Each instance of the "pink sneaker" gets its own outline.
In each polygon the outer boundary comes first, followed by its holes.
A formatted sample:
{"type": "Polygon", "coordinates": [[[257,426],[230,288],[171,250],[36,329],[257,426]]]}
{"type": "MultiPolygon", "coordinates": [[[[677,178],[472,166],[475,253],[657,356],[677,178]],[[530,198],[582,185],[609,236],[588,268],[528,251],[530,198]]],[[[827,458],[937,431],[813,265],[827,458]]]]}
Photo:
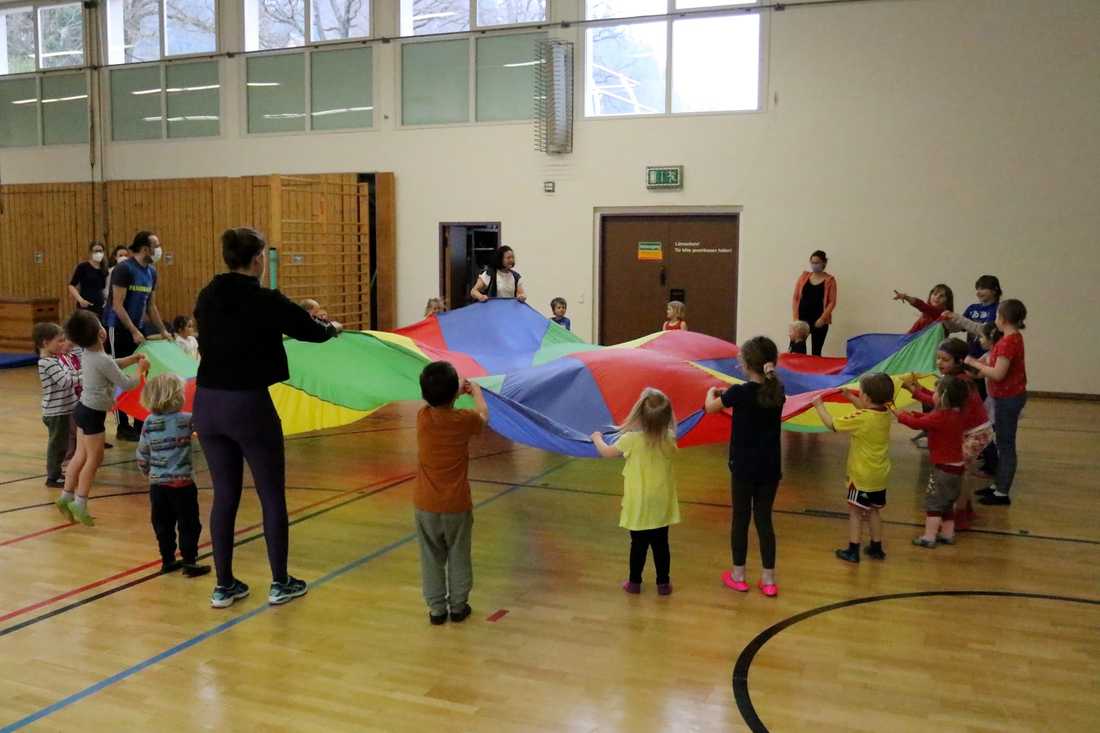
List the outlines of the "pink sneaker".
{"type": "Polygon", "coordinates": [[[748,592],[751,586],[744,580],[736,580],[734,579],[731,571],[727,570],[722,574],[722,582],[729,588],[739,592],[748,592]]]}
{"type": "Polygon", "coordinates": [[[622,584],[622,588],[626,593],[633,594],[640,594],[641,590],[641,583],[633,583],[628,580],[622,584]]]}
{"type": "Polygon", "coordinates": [[[659,595],[666,596],[671,594],[673,590],[671,583],[667,583],[663,584],[657,584],[657,591],[659,595]]]}
{"type": "Polygon", "coordinates": [[[771,584],[765,585],[762,580],[758,582],[758,587],[763,594],[768,597],[776,597],[778,594],[778,588],[776,584],[771,584]]]}

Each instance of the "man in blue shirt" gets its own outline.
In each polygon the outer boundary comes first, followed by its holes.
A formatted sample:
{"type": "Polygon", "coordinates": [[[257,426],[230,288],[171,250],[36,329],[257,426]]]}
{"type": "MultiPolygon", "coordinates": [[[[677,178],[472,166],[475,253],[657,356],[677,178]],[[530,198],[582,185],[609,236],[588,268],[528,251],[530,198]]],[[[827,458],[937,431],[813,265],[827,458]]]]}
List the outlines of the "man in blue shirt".
{"type": "MultiPolygon", "coordinates": [[[[158,236],[148,231],[141,231],[136,234],[130,247],[131,258],[116,265],[112,273],[110,287],[110,300],[112,307],[107,315],[106,324],[114,357],[121,358],[131,355],[145,339],[142,329],[146,314],[164,339],[171,340],[156,306],[154,297],[158,274],[152,263],[160,259],[161,249],[158,236]]],[[[131,429],[127,415],[120,412],[117,435],[120,440],[136,441],[140,437],[142,425],[140,421],[135,420],[131,429]]]]}

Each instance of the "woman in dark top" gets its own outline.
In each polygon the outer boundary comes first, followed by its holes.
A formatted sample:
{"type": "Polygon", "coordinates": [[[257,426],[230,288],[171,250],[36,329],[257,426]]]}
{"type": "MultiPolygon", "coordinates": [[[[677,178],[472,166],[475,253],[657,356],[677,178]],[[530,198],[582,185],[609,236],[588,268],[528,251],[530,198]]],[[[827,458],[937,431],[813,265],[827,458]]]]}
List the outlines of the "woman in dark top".
{"type": "MultiPolygon", "coordinates": [[[[837,297],[837,286],[835,278],[825,271],[828,260],[824,251],[818,250],[811,254],[809,271],[803,272],[796,283],[793,300],[793,321],[805,321],[810,327],[810,336],[813,356],[820,356],[829,328],[837,297]]],[[[790,352],[805,353],[805,343],[790,342],[790,352]]]]}
{"type": "Polygon", "coordinates": [[[722,575],[723,584],[734,590],[746,593],[750,587],[746,579],[746,563],[750,520],[756,523],[763,570],[758,586],[764,596],[773,597],[779,594],[775,579],[776,542],[772,519],[772,509],[781,476],[780,426],[785,393],[776,373],[778,347],[767,337],[757,336],[741,345],[740,357],[747,381],[725,389],[713,388],[708,392],[704,406],[707,413],[715,413],[730,407],[733,412],[729,465],[732,475],[732,498],[731,549],[733,568],[722,575]]]}
{"type": "Polygon", "coordinates": [[[69,283],[69,291],[75,301],[78,308],[92,311],[102,323],[104,316],[105,293],[108,273],[104,246],[98,242],[92,242],[89,247],[87,260],[78,264],[74,271],[69,283]]]}
{"type": "Polygon", "coordinates": [[[211,533],[217,580],[210,604],[218,608],[227,607],[249,594],[248,586],[235,578],[232,568],[234,525],[242,490],[244,460],[249,464],[262,508],[264,533],[273,580],[268,598],[271,605],[284,603],[307,593],[307,584],[287,574],[288,540],[288,518],[285,497],[285,456],[281,424],[267,388],[289,378],[287,358],[282,341],[283,334],[302,341],[322,342],[339,334],[339,328],[317,321],[278,291],[261,287],[266,261],[266,243],[258,232],[245,227],[224,231],[222,238],[223,257],[231,272],[218,275],[199,293],[195,309],[201,354],[194,405],[194,423],[213,478],[214,502],[211,514],[211,533]]]}

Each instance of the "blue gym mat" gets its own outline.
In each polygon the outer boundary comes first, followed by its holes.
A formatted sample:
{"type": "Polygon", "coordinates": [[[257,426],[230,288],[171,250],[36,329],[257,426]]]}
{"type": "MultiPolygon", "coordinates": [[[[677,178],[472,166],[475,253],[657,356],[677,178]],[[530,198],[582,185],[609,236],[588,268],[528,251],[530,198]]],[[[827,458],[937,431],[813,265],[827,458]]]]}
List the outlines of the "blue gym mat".
{"type": "Polygon", "coordinates": [[[37,364],[37,356],[33,354],[23,353],[0,352],[0,369],[20,367],[37,364]]]}

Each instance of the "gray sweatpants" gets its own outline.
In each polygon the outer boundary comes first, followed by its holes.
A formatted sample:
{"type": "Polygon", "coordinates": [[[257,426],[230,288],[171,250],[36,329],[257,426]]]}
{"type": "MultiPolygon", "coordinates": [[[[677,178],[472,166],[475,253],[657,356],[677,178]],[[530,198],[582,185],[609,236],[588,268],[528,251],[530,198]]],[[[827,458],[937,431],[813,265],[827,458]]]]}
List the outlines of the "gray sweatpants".
{"type": "Polygon", "coordinates": [[[416,532],[420,550],[423,594],[431,614],[442,615],[450,609],[457,612],[467,603],[473,583],[471,548],[473,512],[451,513],[436,513],[415,509],[416,532]]]}

